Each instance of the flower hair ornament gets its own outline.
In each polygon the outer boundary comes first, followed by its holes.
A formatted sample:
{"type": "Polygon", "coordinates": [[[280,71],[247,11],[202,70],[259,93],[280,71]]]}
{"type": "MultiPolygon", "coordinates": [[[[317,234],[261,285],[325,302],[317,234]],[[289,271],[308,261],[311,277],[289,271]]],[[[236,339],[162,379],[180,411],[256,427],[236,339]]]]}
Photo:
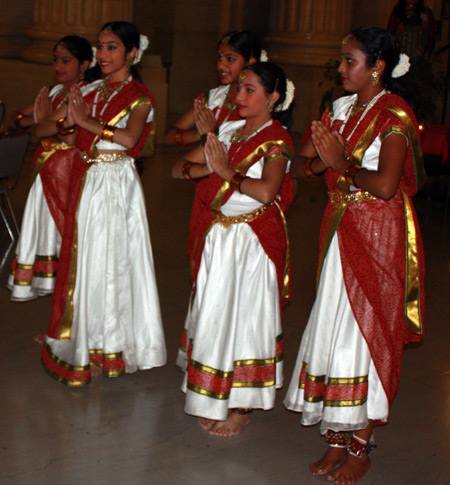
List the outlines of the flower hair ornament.
{"type": "Polygon", "coordinates": [[[140,62],[141,59],[144,51],[148,48],[149,44],[149,41],[147,36],[141,34],[140,37],[140,42],[139,44],[140,46],[132,63],[134,65],[140,62]]]}
{"type": "Polygon", "coordinates": [[[259,61],[262,62],[267,62],[269,60],[268,55],[266,50],[262,49],[259,61]]]}
{"type": "Polygon", "coordinates": [[[295,91],[295,87],[292,81],[288,79],[287,78],[286,87],[286,96],[284,101],[282,105],[278,105],[275,109],[276,112],[287,110],[291,104],[294,98],[295,91]]]}
{"type": "Polygon", "coordinates": [[[89,64],[88,68],[90,69],[94,67],[97,63],[97,59],[96,56],[97,52],[97,48],[96,47],[92,47],[92,59],[89,64]]]}
{"type": "Polygon", "coordinates": [[[403,53],[399,55],[399,61],[398,63],[394,68],[391,75],[392,78],[397,78],[401,77],[407,73],[409,71],[410,67],[410,60],[409,56],[403,53]]]}

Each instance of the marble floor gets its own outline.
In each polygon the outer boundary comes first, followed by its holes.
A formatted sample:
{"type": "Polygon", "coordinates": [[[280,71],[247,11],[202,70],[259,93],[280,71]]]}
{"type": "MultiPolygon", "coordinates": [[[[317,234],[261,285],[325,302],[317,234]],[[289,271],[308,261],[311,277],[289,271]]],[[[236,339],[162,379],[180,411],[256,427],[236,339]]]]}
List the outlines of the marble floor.
{"type": "MultiPolygon", "coordinates": [[[[282,402],[287,386],[278,392],[276,407],[270,412],[254,411],[251,423],[241,435],[231,438],[211,437],[198,426],[196,419],[183,413],[183,394],[179,391],[182,375],[175,365],[176,352],[190,291],[186,251],[189,217],[193,188],[190,183],[170,179],[170,165],[183,152],[158,146],[154,157],[146,162],[143,177],[159,290],[168,349],[168,364],[164,367],[111,379],[99,377],[84,389],[67,388],[48,377],[40,363],[40,347],[32,337],[45,330],[50,316],[51,296],[26,303],[11,303],[5,286],[11,254],[3,263],[0,278],[1,345],[2,365],[0,376],[0,484],[184,484],[311,484],[328,482],[310,475],[307,465],[320,455],[325,446],[317,427],[301,427],[299,415],[284,410],[282,402]]],[[[361,483],[368,484],[450,484],[450,297],[450,218],[444,219],[442,201],[417,198],[416,203],[425,243],[427,266],[426,338],[423,343],[405,349],[400,389],[392,408],[390,424],[376,430],[377,447],[372,459],[372,467],[361,483]]],[[[326,195],[322,180],[301,181],[298,197],[288,214],[294,278],[294,294],[285,316],[285,380],[291,376],[300,338],[313,302],[319,226],[326,195]]],[[[23,211],[28,185],[29,155],[19,184],[12,196],[18,215],[23,211]]],[[[9,242],[2,222],[0,228],[1,256],[9,242]]]]}

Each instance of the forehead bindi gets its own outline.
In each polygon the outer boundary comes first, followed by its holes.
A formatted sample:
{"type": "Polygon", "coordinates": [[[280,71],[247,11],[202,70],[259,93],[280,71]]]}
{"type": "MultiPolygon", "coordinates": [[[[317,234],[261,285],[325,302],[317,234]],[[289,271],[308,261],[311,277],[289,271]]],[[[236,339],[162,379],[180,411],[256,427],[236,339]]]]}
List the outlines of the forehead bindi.
{"type": "Polygon", "coordinates": [[[109,32],[101,32],[98,38],[98,44],[107,45],[112,45],[110,44],[117,45],[121,45],[122,43],[119,37],[114,34],[115,33],[109,32]]]}
{"type": "Polygon", "coordinates": [[[239,54],[230,46],[226,44],[221,44],[218,49],[218,53],[222,55],[231,55],[235,57],[239,56],[239,54]]]}
{"type": "Polygon", "coordinates": [[[253,72],[249,70],[244,72],[242,76],[239,80],[239,85],[247,87],[251,87],[255,89],[259,86],[262,86],[262,84],[259,77],[253,72]]]}

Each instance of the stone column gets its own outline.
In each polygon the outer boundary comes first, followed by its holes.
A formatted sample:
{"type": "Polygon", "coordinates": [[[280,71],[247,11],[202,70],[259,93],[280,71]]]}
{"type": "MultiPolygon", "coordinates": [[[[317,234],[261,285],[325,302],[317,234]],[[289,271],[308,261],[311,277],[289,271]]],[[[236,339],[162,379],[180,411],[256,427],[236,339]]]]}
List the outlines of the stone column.
{"type": "Polygon", "coordinates": [[[312,119],[317,119],[324,86],[319,87],[319,82],[324,79],[325,65],[330,59],[338,59],[339,50],[343,37],[349,32],[352,14],[352,0],[272,0],[270,16],[271,21],[269,33],[264,39],[267,45],[270,60],[281,65],[296,86],[296,108],[294,114],[294,131],[303,131],[312,119]]]}
{"type": "Polygon", "coordinates": [[[32,24],[33,20],[32,16],[33,6],[33,0],[23,0],[19,2],[13,2],[10,0],[0,0],[0,11],[2,14],[2,21],[0,24],[0,58],[19,58],[28,42],[25,32],[32,24]]]}
{"type": "Polygon", "coordinates": [[[52,58],[51,53],[54,45],[63,35],[78,34],[86,37],[91,41],[95,41],[97,33],[102,24],[111,20],[123,20],[132,21],[133,11],[133,0],[34,0],[34,20],[33,27],[26,32],[32,43],[22,54],[22,59],[26,61],[49,64],[52,58]]]}

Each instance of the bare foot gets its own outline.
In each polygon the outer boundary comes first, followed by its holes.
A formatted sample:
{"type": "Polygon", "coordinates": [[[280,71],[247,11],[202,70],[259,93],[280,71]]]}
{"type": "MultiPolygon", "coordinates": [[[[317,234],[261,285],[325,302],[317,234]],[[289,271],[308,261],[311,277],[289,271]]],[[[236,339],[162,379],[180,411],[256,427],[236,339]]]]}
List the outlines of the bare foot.
{"type": "Polygon", "coordinates": [[[209,418],[198,417],[198,422],[201,427],[206,430],[210,430],[217,422],[217,420],[207,419],[209,418]]]}
{"type": "Polygon", "coordinates": [[[326,479],[331,482],[341,485],[352,485],[359,481],[370,468],[370,460],[368,456],[364,454],[359,458],[350,454],[348,454],[343,464],[330,475],[326,479]]]}
{"type": "Polygon", "coordinates": [[[241,433],[246,425],[248,425],[250,421],[250,414],[239,414],[231,412],[228,417],[225,421],[217,421],[208,433],[212,435],[228,437],[236,435],[241,433]]]}
{"type": "Polygon", "coordinates": [[[347,452],[346,448],[342,448],[333,446],[329,446],[324,454],[321,459],[309,465],[311,472],[316,476],[321,476],[325,475],[329,473],[338,465],[344,462],[348,453],[347,452]]]}
{"type": "Polygon", "coordinates": [[[95,365],[91,365],[91,377],[98,377],[103,375],[103,371],[102,367],[95,365]]]}
{"type": "Polygon", "coordinates": [[[38,334],[33,337],[33,340],[42,346],[45,341],[46,334],[44,333],[40,334],[38,334]]]}

